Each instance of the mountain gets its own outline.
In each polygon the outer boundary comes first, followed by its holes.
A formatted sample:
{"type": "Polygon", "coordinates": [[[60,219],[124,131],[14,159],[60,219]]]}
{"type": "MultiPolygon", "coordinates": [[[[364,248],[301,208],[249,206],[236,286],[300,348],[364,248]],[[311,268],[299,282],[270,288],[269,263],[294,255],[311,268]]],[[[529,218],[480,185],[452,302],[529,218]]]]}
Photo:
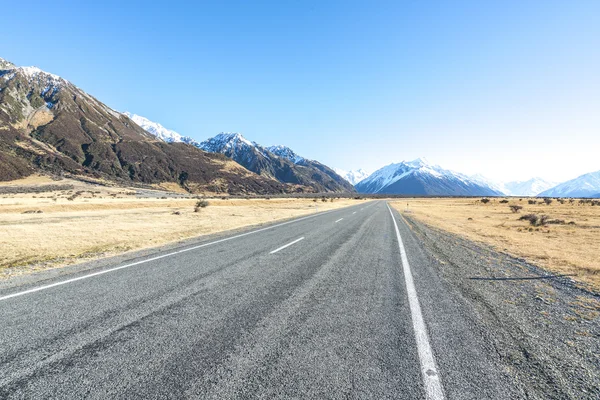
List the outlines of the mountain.
{"type": "Polygon", "coordinates": [[[505,194],[512,196],[537,196],[538,194],[555,186],[559,183],[555,182],[550,182],[538,177],[525,181],[514,181],[505,183],[504,186],[506,189],[505,194]]]}
{"type": "Polygon", "coordinates": [[[35,67],[18,67],[0,58],[0,180],[11,180],[26,176],[36,171],[44,171],[59,174],[64,173],[126,183],[158,184],[164,182],[173,182],[192,192],[203,191],[237,193],[267,193],[292,191],[296,188],[282,184],[278,181],[254,174],[223,156],[209,153],[184,143],[169,143],[158,140],[127,116],[117,112],[61,77],[43,71],[35,67]]]}
{"type": "Polygon", "coordinates": [[[275,179],[280,182],[309,188],[314,192],[354,192],[354,188],[330,168],[316,161],[307,159],[298,155],[290,149],[284,146],[263,147],[255,142],[251,142],[239,133],[222,133],[199,144],[200,149],[210,152],[223,154],[237,162],[249,170],[262,176],[275,179]]]}
{"type": "Polygon", "coordinates": [[[481,175],[480,174],[469,176],[469,179],[477,183],[491,188],[508,196],[536,196],[541,192],[557,185],[557,183],[547,181],[541,178],[533,178],[526,181],[519,181],[503,182],[491,180],[481,175]]]}
{"type": "Polygon", "coordinates": [[[600,192],[600,171],[585,174],[544,191],[538,194],[539,197],[598,197],[598,193],[600,192]]]}
{"type": "Polygon", "coordinates": [[[353,185],[355,185],[359,182],[368,177],[371,174],[362,169],[353,170],[349,171],[341,170],[343,169],[334,168],[335,172],[353,185]]]}
{"type": "Polygon", "coordinates": [[[176,132],[168,129],[158,123],[152,121],[142,116],[128,112],[123,113],[146,131],[162,141],[169,143],[178,143],[180,142],[194,145],[198,148],[198,142],[191,138],[186,136],[183,136],[176,132]]]}
{"type": "Polygon", "coordinates": [[[410,162],[403,162],[386,166],[376,171],[367,178],[358,183],[355,187],[359,193],[386,194],[419,195],[458,196],[486,196],[503,195],[500,191],[477,182],[464,175],[443,169],[438,166],[432,166],[423,159],[417,159],[410,162]]]}
{"type": "Polygon", "coordinates": [[[267,147],[267,150],[279,157],[287,159],[295,164],[299,164],[307,160],[306,159],[296,154],[293,150],[288,147],[280,145],[276,145],[278,146],[273,146],[267,147]]]}

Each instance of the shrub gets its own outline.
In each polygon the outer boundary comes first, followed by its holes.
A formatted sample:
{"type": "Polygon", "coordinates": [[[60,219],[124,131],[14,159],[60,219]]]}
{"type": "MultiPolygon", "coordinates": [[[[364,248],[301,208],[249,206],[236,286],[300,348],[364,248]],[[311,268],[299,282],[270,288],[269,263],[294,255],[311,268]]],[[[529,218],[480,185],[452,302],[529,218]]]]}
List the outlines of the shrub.
{"type": "Polygon", "coordinates": [[[544,198],[543,201],[546,205],[550,205],[553,201],[552,199],[548,198],[544,198]]]}
{"type": "Polygon", "coordinates": [[[510,205],[509,207],[513,213],[517,213],[524,207],[517,205],[510,205]]]}
{"type": "Polygon", "coordinates": [[[524,220],[529,221],[530,225],[534,226],[538,226],[545,225],[547,222],[549,217],[547,215],[543,215],[539,216],[535,214],[531,213],[532,214],[527,214],[520,217],[519,220],[524,220]]]}
{"type": "Polygon", "coordinates": [[[508,203],[509,201],[507,199],[503,199],[499,201],[499,203],[504,204],[508,203]]]}
{"type": "Polygon", "coordinates": [[[530,199],[529,201],[528,199],[528,204],[533,205],[534,205],[536,204],[536,200],[534,200],[530,199]]]}
{"type": "Polygon", "coordinates": [[[327,202],[327,198],[326,197],[322,197],[321,201],[322,199],[322,202],[327,202]]]}
{"type": "Polygon", "coordinates": [[[199,212],[200,210],[200,208],[204,208],[208,206],[209,204],[210,203],[206,200],[199,200],[198,202],[197,200],[194,210],[194,212],[199,212]]]}
{"type": "Polygon", "coordinates": [[[486,204],[490,202],[490,199],[486,198],[482,198],[480,201],[484,204],[486,204]]]}

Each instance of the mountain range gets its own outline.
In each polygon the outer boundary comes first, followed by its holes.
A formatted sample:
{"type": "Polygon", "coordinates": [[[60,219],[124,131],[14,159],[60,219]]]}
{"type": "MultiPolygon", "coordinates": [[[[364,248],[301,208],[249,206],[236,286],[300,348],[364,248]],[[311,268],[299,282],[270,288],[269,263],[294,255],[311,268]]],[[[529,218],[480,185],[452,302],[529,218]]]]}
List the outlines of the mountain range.
{"type": "Polygon", "coordinates": [[[251,142],[239,133],[221,133],[199,144],[199,148],[205,151],[213,153],[221,153],[235,161],[249,170],[259,175],[274,179],[280,182],[294,185],[309,186],[316,192],[354,192],[354,187],[330,168],[316,161],[307,159],[298,155],[292,150],[284,146],[263,147],[255,142],[251,142]]]}
{"type": "Polygon", "coordinates": [[[18,67],[0,58],[0,180],[11,180],[27,176],[37,171],[85,177],[128,184],[141,184],[152,185],[166,182],[174,183],[191,192],[238,193],[275,193],[311,190],[304,187],[298,188],[255,174],[222,155],[208,153],[184,143],[169,143],[159,140],[128,117],[112,109],[63,78],[43,71],[35,67],[18,67]]]}
{"type": "Polygon", "coordinates": [[[334,168],[335,172],[353,185],[355,185],[359,182],[368,177],[371,174],[363,169],[359,169],[347,171],[342,169],[334,168]]]}
{"type": "Polygon", "coordinates": [[[576,178],[560,184],[554,187],[544,191],[539,194],[540,197],[587,197],[600,198],[600,170],[582,175],[576,178]]]}
{"type": "Polygon", "coordinates": [[[423,159],[387,165],[372,174],[360,169],[351,171],[335,170],[317,161],[305,158],[284,145],[266,147],[247,139],[239,133],[222,133],[200,143],[139,115],[114,110],[65,79],[34,67],[20,67],[0,58],[0,180],[14,180],[40,171],[86,177],[129,184],[157,185],[165,182],[174,183],[191,192],[232,193],[353,192],[387,194],[491,196],[498,195],[557,197],[600,197],[600,170],[557,185],[539,178],[505,183],[491,181],[481,176],[468,176],[432,165],[423,159]]]}
{"type": "Polygon", "coordinates": [[[471,179],[464,175],[431,165],[424,159],[417,159],[409,162],[405,161],[399,163],[391,164],[376,171],[368,177],[358,183],[355,187],[359,193],[376,194],[427,195],[448,196],[490,196],[503,195],[500,191],[471,179]]]}
{"type": "Polygon", "coordinates": [[[354,188],[333,170],[317,161],[307,159],[298,155],[291,149],[283,145],[266,147],[260,145],[247,139],[241,133],[221,133],[200,143],[191,138],[180,134],[146,118],[139,115],[126,112],[124,114],[157,138],[168,143],[176,143],[181,142],[192,145],[206,152],[222,154],[258,175],[290,185],[298,191],[329,192],[354,192],[354,188]]]}

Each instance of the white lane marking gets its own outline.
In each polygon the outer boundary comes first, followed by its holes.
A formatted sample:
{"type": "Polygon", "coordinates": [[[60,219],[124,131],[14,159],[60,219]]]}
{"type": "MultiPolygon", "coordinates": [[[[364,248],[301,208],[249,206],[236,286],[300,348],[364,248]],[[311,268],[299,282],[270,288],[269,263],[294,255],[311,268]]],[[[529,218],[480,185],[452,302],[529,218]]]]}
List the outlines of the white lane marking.
{"type": "Polygon", "coordinates": [[[431,400],[443,400],[445,397],[440,377],[430,343],[426,327],[421,310],[409,263],[396,220],[388,203],[386,204],[393,220],[399,246],[409,303],[421,367],[421,372],[426,394],[426,399],[431,400]]]}
{"type": "Polygon", "coordinates": [[[231,240],[272,229],[311,218],[319,216],[332,212],[337,210],[330,210],[327,211],[274,225],[256,230],[199,245],[184,249],[139,261],[121,266],[108,269],[59,282],[37,287],[20,292],[14,293],[0,297],[0,301],[28,294],[66,284],[112,272],[145,263],[201,248],[231,240]]]}
{"type": "Polygon", "coordinates": [[[337,220],[334,222],[337,223],[343,220],[345,218],[341,218],[337,220]]]}
{"type": "Polygon", "coordinates": [[[355,212],[352,213],[353,215],[357,213],[355,212]]]}
{"type": "Polygon", "coordinates": [[[295,240],[289,243],[274,250],[269,253],[272,254],[279,252],[279,251],[284,249],[294,244],[299,242],[305,238],[303,237],[300,238],[295,240]]]}

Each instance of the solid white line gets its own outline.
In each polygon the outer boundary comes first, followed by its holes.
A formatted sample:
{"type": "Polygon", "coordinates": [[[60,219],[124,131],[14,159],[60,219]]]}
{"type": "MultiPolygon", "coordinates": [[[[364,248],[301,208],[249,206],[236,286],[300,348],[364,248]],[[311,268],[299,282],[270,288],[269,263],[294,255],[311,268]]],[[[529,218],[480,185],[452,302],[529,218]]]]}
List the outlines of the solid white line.
{"type": "Polygon", "coordinates": [[[356,212],[351,213],[354,214],[356,214],[356,212]]]}
{"type": "Polygon", "coordinates": [[[422,314],[412,274],[406,253],[394,214],[388,204],[386,204],[393,220],[399,246],[405,281],[409,303],[421,367],[422,377],[426,394],[426,399],[431,400],[443,400],[445,397],[440,377],[430,343],[425,323],[422,314]]]}
{"type": "Polygon", "coordinates": [[[305,238],[303,237],[300,238],[289,243],[270,252],[270,254],[273,254],[279,252],[279,251],[284,249],[294,244],[299,242],[305,238]]]}
{"type": "Polygon", "coordinates": [[[42,286],[37,287],[20,292],[14,293],[0,297],[0,301],[40,291],[54,287],[93,277],[116,271],[122,269],[168,257],[178,254],[190,251],[242,237],[290,224],[329,213],[336,210],[327,211],[274,225],[256,230],[233,236],[207,243],[180,250],[143,260],[121,266],[108,269],[82,276],[42,286]]]}
{"type": "Polygon", "coordinates": [[[334,222],[336,223],[341,221],[345,218],[341,218],[337,220],[334,222]]]}

